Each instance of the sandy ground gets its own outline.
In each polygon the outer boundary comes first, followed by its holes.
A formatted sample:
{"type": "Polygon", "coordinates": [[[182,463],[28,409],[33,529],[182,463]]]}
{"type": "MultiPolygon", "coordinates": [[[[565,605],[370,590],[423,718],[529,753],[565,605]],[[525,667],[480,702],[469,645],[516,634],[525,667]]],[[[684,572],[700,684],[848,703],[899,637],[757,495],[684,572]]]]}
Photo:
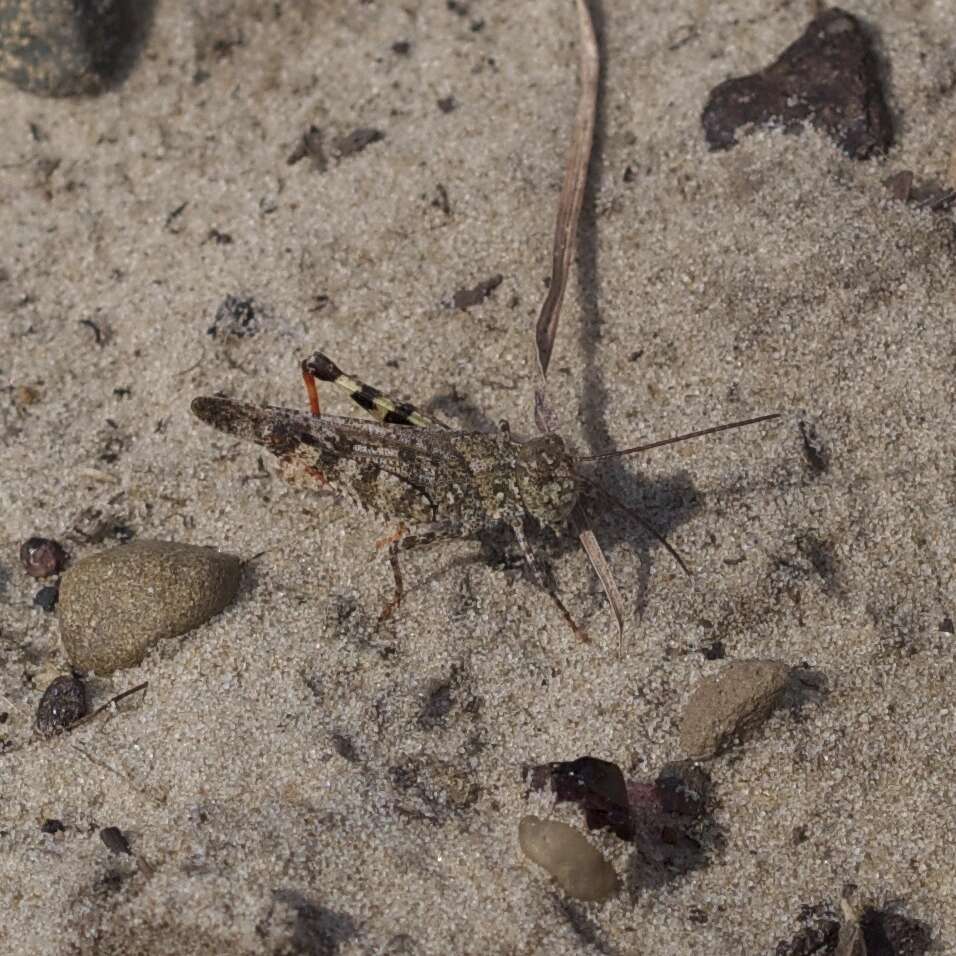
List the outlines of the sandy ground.
{"type": "Polygon", "coordinates": [[[567,438],[595,451],[776,409],[783,422],[658,452],[604,469],[608,485],[663,527],[697,572],[688,580],[655,542],[608,514],[597,525],[629,607],[628,654],[620,660],[609,609],[574,541],[542,543],[564,598],[594,638],[582,645],[519,567],[512,544],[451,543],[405,562],[412,591],[392,624],[374,626],[391,580],[373,544],[387,529],[328,498],[291,490],[257,464],[257,451],[211,431],[188,413],[192,395],[214,393],[303,408],[297,360],[319,346],[349,371],[469,428],[508,418],[517,434],[531,434],[532,325],[549,269],[550,232],[576,90],[575,17],[570,2],[472,3],[465,17],[441,2],[196,3],[159,3],[142,56],[124,84],[96,99],[51,101],[0,88],[0,435],[0,738],[0,951],[12,953],[765,953],[796,931],[800,905],[836,901],[846,884],[931,926],[940,952],[956,952],[955,696],[954,325],[952,218],[892,201],[881,180],[900,168],[943,181],[956,140],[956,5],[866,2],[853,9],[878,29],[899,141],[886,162],[853,163],[819,135],[756,134],[728,153],[707,153],[698,114],[715,82],[763,66],[804,30],[808,5],[602,2],[607,81],[578,261],[551,370],[567,438]],[[708,764],[714,787],[704,862],[686,872],[653,877],[622,841],[596,834],[626,889],[602,907],[569,902],[517,849],[518,818],[550,807],[525,791],[521,765],[594,754],[647,781],[679,753],[678,720],[695,682],[721,667],[701,652],[720,640],[729,659],[772,657],[822,672],[828,693],[798,715],[778,714],[745,746],[708,764]],[[75,558],[94,550],[71,531],[91,508],[146,537],[193,541],[253,557],[236,604],[208,625],[155,651],[140,668],[93,682],[96,702],[146,679],[150,691],[119,714],[48,742],[33,737],[31,720],[45,682],[64,665],[54,618],[30,606],[36,587],[17,562],[19,541],[38,533],[64,540],[75,558]],[[386,138],[320,172],[312,161],[285,162],[310,123],[333,138],[369,126],[386,138]],[[227,344],[206,334],[226,295],[255,297],[259,334],[227,344]],[[485,304],[465,312],[447,307],[454,292],[499,273],[505,278],[485,304]],[[113,857],[97,836],[106,825],[128,834],[134,857],[113,857]],[[430,720],[426,702],[442,681],[450,684],[448,713],[430,720]],[[800,423],[827,459],[822,473],[808,460],[800,423]],[[65,833],[41,834],[46,818],[63,820],[65,833]]]}

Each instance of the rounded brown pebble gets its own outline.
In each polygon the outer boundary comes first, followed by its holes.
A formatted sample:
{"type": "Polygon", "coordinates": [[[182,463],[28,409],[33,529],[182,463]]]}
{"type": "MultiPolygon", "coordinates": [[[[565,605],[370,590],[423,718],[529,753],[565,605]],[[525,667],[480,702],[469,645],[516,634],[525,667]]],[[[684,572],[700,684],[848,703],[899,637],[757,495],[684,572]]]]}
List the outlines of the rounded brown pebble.
{"type": "Polygon", "coordinates": [[[238,558],[211,548],[171,542],[143,540],[107,550],[78,561],[62,576],[58,613],[62,643],[75,669],[105,674],[139,664],[151,646],[158,641],[186,633],[222,611],[236,597],[242,564],[238,558]]]}
{"type": "Polygon", "coordinates": [[[737,736],[744,736],[765,720],[780,700],[790,681],[791,668],[783,662],[772,660],[744,660],[727,663],[717,675],[703,679],[694,690],[684,709],[680,727],[681,747],[686,756],[700,758],[713,756],[737,736]]]}
{"type": "Polygon", "coordinates": [[[531,815],[523,817],[519,824],[519,844],[525,855],[548,872],[571,897],[586,901],[603,901],[619,889],[616,872],[600,852],[577,830],[559,821],[541,819],[531,815]]]}
{"type": "Polygon", "coordinates": [[[21,562],[27,574],[35,578],[43,578],[57,574],[62,570],[66,563],[67,557],[66,553],[60,544],[55,540],[39,537],[31,537],[21,545],[19,554],[21,562]]]}
{"type": "Polygon", "coordinates": [[[65,729],[86,714],[86,695],[84,683],[73,676],[63,675],[52,681],[46,689],[38,705],[36,717],[36,726],[38,731],[46,737],[65,729]]]}

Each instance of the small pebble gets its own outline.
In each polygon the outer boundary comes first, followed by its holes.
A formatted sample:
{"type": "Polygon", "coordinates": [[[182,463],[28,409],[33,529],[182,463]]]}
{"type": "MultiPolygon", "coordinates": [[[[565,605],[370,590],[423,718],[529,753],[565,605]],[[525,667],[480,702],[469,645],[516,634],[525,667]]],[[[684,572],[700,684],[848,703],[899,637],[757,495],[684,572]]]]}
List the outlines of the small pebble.
{"type": "Polygon", "coordinates": [[[19,554],[21,562],[27,574],[35,578],[44,578],[60,573],[65,565],[68,557],[61,545],[55,540],[39,537],[31,537],[21,545],[19,554]]]}
{"type": "Polygon", "coordinates": [[[58,614],[63,645],[75,669],[103,674],[138,665],[150,648],[160,640],[187,633],[223,610],[234,599],[240,579],[241,563],[237,557],[210,548],[172,542],[143,540],[96,553],[77,562],[62,576],[58,614]]]}
{"type": "Polygon", "coordinates": [[[586,901],[602,901],[618,890],[618,879],[613,868],[599,851],[577,830],[559,821],[545,820],[532,816],[526,816],[519,822],[519,844],[524,854],[548,872],[571,897],[586,901]]]}
{"type": "Polygon", "coordinates": [[[55,679],[46,689],[38,705],[36,717],[36,728],[43,736],[49,736],[67,728],[86,714],[86,692],[82,681],[72,676],[63,675],[55,679]]]}
{"type": "Polygon", "coordinates": [[[727,663],[716,676],[704,678],[694,690],[684,709],[680,727],[681,747],[686,756],[700,758],[713,756],[735,737],[744,737],[765,720],[780,701],[790,682],[791,668],[783,662],[771,660],[745,660],[727,663]]]}
{"type": "Polygon", "coordinates": [[[59,586],[45,586],[35,593],[33,604],[48,613],[53,612],[58,602],[59,594],[59,586]]]}
{"type": "Polygon", "coordinates": [[[99,834],[102,841],[111,852],[118,855],[122,854],[129,855],[131,854],[129,843],[127,839],[120,829],[114,826],[110,826],[100,830],[99,834]]]}
{"type": "Polygon", "coordinates": [[[502,274],[495,274],[472,288],[465,288],[457,290],[452,296],[452,307],[457,310],[466,310],[471,307],[481,304],[502,282],[503,278],[502,274]]]}
{"type": "Polygon", "coordinates": [[[54,834],[65,831],[65,827],[61,820],[55,819],[47,819],[40,825],[40,831],[46,834],[54,834]]]}
{"type": "Polygon", "coordinates": [[[747,125],[780,127],[791,132],[808,122],[827,134],[852,158],[859,159],[886,152],[892,144],[893,130],[881,83],[879,65],[868,36],[856,18],[834,6],[813,19],[802,36],[788,47],[775,62],[756,74],[725,80],[711,91],[701,117],[707,143],[712,150],[736,146],[738,130],[747,125]]]}

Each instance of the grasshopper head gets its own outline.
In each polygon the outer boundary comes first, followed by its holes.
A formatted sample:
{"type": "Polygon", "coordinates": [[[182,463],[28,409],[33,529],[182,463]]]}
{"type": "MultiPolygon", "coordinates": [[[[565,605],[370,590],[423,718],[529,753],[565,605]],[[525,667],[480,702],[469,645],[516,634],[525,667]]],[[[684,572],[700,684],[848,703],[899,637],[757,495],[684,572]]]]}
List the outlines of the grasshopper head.
{"type": "Polygon", "coordinates": [[[578,497],[578,489],[574,471],[574,462],[559,435],[551,433],[518,445],[517,481],[520,494],[527,512],[541,524],[557,528],[563,527],[578,497]]]}

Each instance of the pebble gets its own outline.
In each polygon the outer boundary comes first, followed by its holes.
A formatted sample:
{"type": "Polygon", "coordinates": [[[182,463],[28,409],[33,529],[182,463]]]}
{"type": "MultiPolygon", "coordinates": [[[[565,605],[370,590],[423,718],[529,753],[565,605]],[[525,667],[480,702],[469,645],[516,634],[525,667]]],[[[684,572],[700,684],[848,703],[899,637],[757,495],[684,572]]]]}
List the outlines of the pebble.
{"type": "Polygon", "coordinates": [[[44,612],[51,613],[54,611],[59,598],[59,590],[58,586],[45,586],[37,591],[34,597],[33,602],[34,606],[41,608],[44,612]]]}
{"type": "Polygon", "coordinates": [[[780,701],[790,682],[791,668],[783,662],[772,660],[744,660],[727,663],[716,676],[704,678],[694,690],[684,709],[680,727],[681,748],[687,756],[697,758],[713,756],[726,746],[733,738],[746,736],[764,721],[780,701]]]}
{"type": "Polygon", "coordinates": [[[572,761],[551,763],[528,768],[532,789],[542,789],[548,782],[558,802],[569,801],[578,804],[584,813],[587,830],[610,828],[620,839],[629,840],[633,838],[634,832],[630,802],[626,783],[623,773],[617,764],[594,757],[585,756],[572,761]]]}
{"type": "Polygon", "coordinates": [[[129,842],[120,829],[114,826],[110,826],[100,830],[99,834],[102,841],[107,848],[113,853],[119,855],[130,855],[131,853],[129,842]]]}
{"type": "Polygon", "coordinates": [[[519,844],[525,855],[548,872],[570,896],[585,901],[603,901],[618,890],[618,880],[615,871],[601,853],[577,830],[559,821],[547,820],[528,815],[519,822],[519,844]]]}
{"type": "Polygon", "coordinates": [[[49,736],[67,728],[86,714],[87,707],[85,686],[79,679],[68,675],[62,675],[53,680],[45,690],[38,705],[36,716],[36,725],[38,732],[45,736],[49,736]]]}
{"type": "Polygon", "coordinates": [[[883,92],[876,55],[857,18],[838,8],[829,8],[811,21],[803,35],[786,49],[776,61],[758,73],[729,79],[712,89],[701,116],[706,140],[711,149],[725,149],[736,145],[738,130],[746,125],[781,127],[788,131],[797,130],[807,121],[828,135],[852,158],[861,159],[888,151],[893,139],[892,123],[883,92]]]}
{"type": "Polygon", "coordinates": [[[72,96],[99,92],[122,70],[124,57],[142,30],[142,16],[125,0],[101,0],[79,3],[74,0],[5,0],[0,9],[0,76],[25,91],[45,96],[72,96]]]}
{"type": "Polygon", "coordinates": [[[19,556],[22,564],[27,574],[35,578],[44,578],[60,573],[65,565],[68,557],[62,546],[56,540],[39,537],[31,537],[20,546],[19,556]]]}
{"type": "Polygon", "coordinates": [[[74,669],[105,674],[140,664],[148,650],[160,640],[187,633],[220,612],[236,597],[242,564],[238,558],[211,548],[165,541],[143,540],[96,553],[75,563],[62,577],[58,613],[62,643],[74,669]]]}

